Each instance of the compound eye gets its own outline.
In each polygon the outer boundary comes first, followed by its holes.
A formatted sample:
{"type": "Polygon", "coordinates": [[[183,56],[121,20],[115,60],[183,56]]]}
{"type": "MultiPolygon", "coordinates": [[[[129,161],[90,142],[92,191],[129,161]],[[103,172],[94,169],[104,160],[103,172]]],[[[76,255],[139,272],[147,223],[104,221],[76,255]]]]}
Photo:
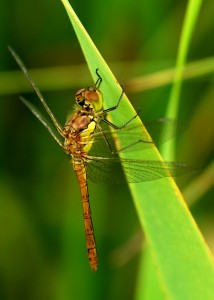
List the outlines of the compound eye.
{"type": "Polygon", "coordinates": [[[89,101],[95,102],[99,101],[99,95],[97,91],[95,90],[87,90],[84,95],[85,96],[85,100],[86,99],[89,101]]]}

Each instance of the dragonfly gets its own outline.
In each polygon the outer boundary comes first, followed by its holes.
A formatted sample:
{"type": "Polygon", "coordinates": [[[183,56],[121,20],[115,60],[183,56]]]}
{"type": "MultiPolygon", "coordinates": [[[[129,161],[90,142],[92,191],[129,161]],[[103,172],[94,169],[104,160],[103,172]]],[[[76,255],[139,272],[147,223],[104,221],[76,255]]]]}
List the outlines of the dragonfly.
{"type": "Polygon", "coordinates": [[[96,68],[97,80],[93,86],[87,88],[83,88],[77,91],[75,96],[76,104],[74,112],[67,119],[65,126],[61,125],[47,104],[38,87],[31,77],[24,64],[20,58],[10,46],[9,51],[23,72],[45,109],[55,129],[53,129],[46,119],[31,103],[21,96],[20,99],[43,125],[66,154],[69,158],[76,174],[80,189],[83,210],[84,224],[89,263],[93,271],[97,271],[98,265],[98,257],[94,231],[89,200],[88,179],[94,182],[103,183],[120,183],[124,180],[122,175],[123,169],[128,182],[145,182],[170,176],[174,177],[188,173],[192,169],[188,165],[178,162],[173,162],[146,160],[129,159],[119,158],[118,153],[125,151],[136,151],[145,149],[151,146],[160,144],[173,137],[179,126],[179,121],[172,119],[159,119],[155,121],[146,123],[146,127],[151,131],[152,139],[146,133],[138,132],[138,127],[133,124],[133,120],[137,117],[137,113],[120,127],[109,121],[108,116],[109,113],[118,109],[124,93],[123,88],[119,99],[115,105],[107,109],[103,109],[103,95],[100,89],[102,78],[96,68]],[[122,148],[114,144],[115,134],[120,134],[122,139],[129,143],[122,148]],[[107,125],[107,129],[105,129],[103,125],[107,125]]]}

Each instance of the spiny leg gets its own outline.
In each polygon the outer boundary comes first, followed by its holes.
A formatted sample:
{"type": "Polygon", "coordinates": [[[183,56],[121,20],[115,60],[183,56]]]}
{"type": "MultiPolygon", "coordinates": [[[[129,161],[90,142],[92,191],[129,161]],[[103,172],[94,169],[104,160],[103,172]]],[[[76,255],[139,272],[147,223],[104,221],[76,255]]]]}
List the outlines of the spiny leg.
{"type": "Polygon", "coordinates": [[[103,80],[101,76],[98,72],[99,69],[97,67],[96,72],[96,76],[97,74],[98,78],[95,84],[95,88],[98,89],[99,89],[100,85],[101,85],[102,81],[103,80]]]}
{"type": "MultiPolygon", "coordinates": [[[[135,115],[129,120],[127,122],[120,126],[116,125],[105,118],[106,117],[101,118],[102,120],[103,121],[110,126],[115,129],[121,129],[125,127],[131,122],[139,115],[137,114],[135,115]]],[[[118,101],[116,105],[110,108],[103,110],[102,113],[103,114],[116,110],[119,106],[123,96],[124,92],[124,87],[122,86],[121,85],[122,91],[118,101]]]]}

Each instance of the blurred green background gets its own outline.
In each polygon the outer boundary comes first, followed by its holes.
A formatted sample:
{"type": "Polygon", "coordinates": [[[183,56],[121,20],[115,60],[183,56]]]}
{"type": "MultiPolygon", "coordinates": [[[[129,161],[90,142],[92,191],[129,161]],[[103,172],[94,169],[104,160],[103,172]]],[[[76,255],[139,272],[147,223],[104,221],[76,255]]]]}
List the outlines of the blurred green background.
{"type": "MultiPolygon", "coordinates": [[[[8,2],[0,0],[0,95],[1,99],[0,114],[0,255],[0,299],[63,299],[134,299],[141,248],[143,247],[138,220],[126,183],[122,186],[89,185],[90,197],[99,256],[99,269],[96,274],[91,271],[87,260],[79,188],[72,167],[48,133],[19,100],[18,95],[22,94],[39,108],[40,103],[25,80],[24,75],[13,71],[19,69],[7,49],[8,43],[16,50],[29,68],[39,68],[33,77],[40,87],[49,105],[61,123],[64,124],[67,113],[73,108],[75,90],[93,84],[78,43],[62,4],[59,0],[35,1],[16,0],[8,2]]],[[[140,110],[141,119],[152,119],[164,116],[171,87],[171,83],[151,89],[146,84],[139,90],[135,92],[131,84],[134,77],[146,75],[173,67],[175,62],[187,1],[174,2],[169,0],[132,2],[125,0],[110,0],[106,3],[93,0],[88,2],[81,0],[71,2],[74,9],[103,56],[112,69],[119,82],[124,84],[128,95],[135,108],[140,110]]],[[[178,181],[179,185],[185,193],[187,202],[191,203],[192,212],[210,248],[214,251],[214,223],[213,219],[214,207],[213,173],[214,127],[214,102],[213,73],[209,72],[203,76],[195,77],[193,72],[193,77],[183,83],[179,113],[179,118],[190,123],[189,129],[177,139],[177,159],[201,167],[201,173],[196,178],[188,177],[178,181]],[[190,186],[191,180],[199,180],[195,186],[190,186]]],[[[214,55],[214,25],[213,21],[214,1],[204,1],[189,49],[188,62],[198,61],[214,55]]]]}

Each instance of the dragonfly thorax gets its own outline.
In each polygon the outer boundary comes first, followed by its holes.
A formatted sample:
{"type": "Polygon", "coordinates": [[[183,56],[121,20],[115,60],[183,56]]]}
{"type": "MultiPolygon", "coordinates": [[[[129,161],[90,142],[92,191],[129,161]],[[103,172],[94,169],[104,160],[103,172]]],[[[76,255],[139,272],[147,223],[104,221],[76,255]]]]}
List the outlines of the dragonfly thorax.
{"type": "Polygon", "coordinates": [[[86,89],[81,89],[76,93],[75,97],[77,105],[82,109],[89,112],[89,113],[94,111],[97,112],[101,111],[103,106],[103,96],[101,91],[95,87],[89,87],[86,89]]]}
{"type": "Polygon", "coordinates": [[[73,156],[78,156],[80,157],[85,154],[89,151],[92,145],[94,139],[93,134],[96,128],[96,121],[93,116],[94,115],[88,115],[82,112],[83,111],[78,111],[78,112],[72,115],[68,120],[64,128],[63,133],[63,134],[65,138],[64,144],[64,148],[67,154],[71,154],[73,156]]]}
{"type": "Polygon", "coordinates": [[[90,123],[93,119],[93,115],[89,115],[82,112],[83,111],[78,111],[78,112],[72,115],[71,116],[67,121],[65,126],[64,129],[66,131],[74,133],[78,133],[84,130],[85,129],[87,129],[90,123]]]}

